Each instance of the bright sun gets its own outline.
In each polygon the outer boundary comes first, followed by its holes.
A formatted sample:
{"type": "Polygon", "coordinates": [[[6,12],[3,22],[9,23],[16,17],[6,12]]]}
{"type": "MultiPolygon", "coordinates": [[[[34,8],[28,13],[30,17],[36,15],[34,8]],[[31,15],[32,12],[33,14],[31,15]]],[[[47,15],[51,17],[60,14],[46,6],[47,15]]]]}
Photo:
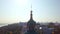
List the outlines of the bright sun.
{"type": "Polygon", "coordinates": [[[16,0],[18,4],[23,5],[25,5],[26,4],[28,0],[16,0]]]}

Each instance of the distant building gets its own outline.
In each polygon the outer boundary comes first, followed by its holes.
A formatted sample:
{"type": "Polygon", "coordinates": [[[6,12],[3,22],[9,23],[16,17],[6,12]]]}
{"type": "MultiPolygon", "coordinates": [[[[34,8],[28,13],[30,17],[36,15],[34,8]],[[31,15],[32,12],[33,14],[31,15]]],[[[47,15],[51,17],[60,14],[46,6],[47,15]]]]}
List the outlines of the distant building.
{"type": "Polygon", "coordinates": [[[43,34],[52,34],[52,33],[54,29],[54,28],[42,27],[43,34]]]}

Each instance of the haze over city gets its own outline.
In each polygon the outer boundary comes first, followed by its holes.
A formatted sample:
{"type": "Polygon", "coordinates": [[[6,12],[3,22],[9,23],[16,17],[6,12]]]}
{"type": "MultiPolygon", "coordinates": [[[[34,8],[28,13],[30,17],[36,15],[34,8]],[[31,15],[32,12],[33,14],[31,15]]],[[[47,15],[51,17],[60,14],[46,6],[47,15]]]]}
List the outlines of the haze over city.
{"type": "Polygon", "coordinates": [[[32,9],[33,13],[33,19],[38,22],[57,22],[55,21],[60,22],[60,0],[0,0],[0,24],[4,24],[9,23],[7,24],[12,23],[23,22],[27,22],[29,20],[30,16],[30,12],[32,9]],[[31,6],[32,4],[32,8],[31,10],[31,6]]]}
{"type": "Polygon", "coordinates": [[[0,0],[0,34],[60,34],[60,0],[0,0]]]}

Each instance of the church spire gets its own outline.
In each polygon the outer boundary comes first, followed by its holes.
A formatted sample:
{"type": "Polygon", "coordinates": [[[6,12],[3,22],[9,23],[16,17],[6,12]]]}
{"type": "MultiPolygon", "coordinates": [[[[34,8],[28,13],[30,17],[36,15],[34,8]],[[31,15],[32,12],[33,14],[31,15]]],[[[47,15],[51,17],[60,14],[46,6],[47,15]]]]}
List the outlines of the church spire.
{"type": "Polygon", "coordinates": [[[33,18],[32,15],[32,11],[31,9],[30,20],[34,19],[33,18]]]}
{"type": "Polygon", "coordinates": [[[31,5],[31,9],[30,20],[33,20],[32,13],[32,3],[31,5]]]}

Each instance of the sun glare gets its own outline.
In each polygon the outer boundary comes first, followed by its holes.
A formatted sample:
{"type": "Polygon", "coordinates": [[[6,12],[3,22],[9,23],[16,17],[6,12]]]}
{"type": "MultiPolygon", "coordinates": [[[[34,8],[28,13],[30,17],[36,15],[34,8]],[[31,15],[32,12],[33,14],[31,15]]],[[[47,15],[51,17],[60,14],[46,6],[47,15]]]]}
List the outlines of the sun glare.
{"type": "Polygon", "coordinates": [[[23,5],[25,5],[26,4],[28,0],[16,0],[18,4],[23,5]]]}

